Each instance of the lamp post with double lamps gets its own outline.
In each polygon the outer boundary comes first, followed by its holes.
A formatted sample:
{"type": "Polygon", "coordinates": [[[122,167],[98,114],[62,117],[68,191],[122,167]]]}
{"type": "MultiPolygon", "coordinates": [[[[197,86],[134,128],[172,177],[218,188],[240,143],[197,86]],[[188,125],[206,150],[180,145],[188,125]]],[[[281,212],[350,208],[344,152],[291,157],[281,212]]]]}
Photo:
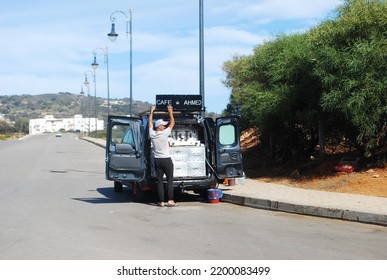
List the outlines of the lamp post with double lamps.
{"type": "Polygon", "coordinates": [[[101,48],[96,48],[93,52],[94,59],[92,64],[91,64],[94,70],[98,70],[97,69],[99,65],[96,60],[97,52],[97,50],[101,50],[103,52],[104,58],[104,62],[106,65],[106,70],[107,88],[107,92],[108,110],[108,117],[110,114],[110,94],[109,77],[109,73],[108,54],[108,48],[106,45],[105,49],[101,48]]]}
{"type": "Polygon", "coordinates": [[[126,13],[122,11],[116,11],[111,14],[110,19],[112,23],[111,32],[107,34],[110,40],[113,42],[116,40],[119,34],[115,32],[115,24],[116,18],[113,16],[117,13],[120,13],[124,15],[126,19],[126,35],[127,37],[129,33],[130,35],[130,100],[129,111],[129,115],[132,116],[133,99],[132,84],[132,8],[130,8],[129,11],[129,18],[126,13]]]}

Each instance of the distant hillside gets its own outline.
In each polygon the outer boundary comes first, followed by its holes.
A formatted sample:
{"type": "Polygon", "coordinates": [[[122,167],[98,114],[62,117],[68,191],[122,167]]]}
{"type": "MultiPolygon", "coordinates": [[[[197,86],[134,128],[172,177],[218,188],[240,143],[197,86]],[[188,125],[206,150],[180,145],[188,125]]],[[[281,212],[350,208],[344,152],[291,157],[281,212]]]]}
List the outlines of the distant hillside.
{"type": "MultiPolygon", "coordinates": [[[[89,97],[82,95],[65,92],[55,93],[51,93],[36,95],[22,95],[0,96],[0,115],[13,122],[23,119],[32,119],[41,118],[47,115],[53,115],[57,118],[68,118],[78,114],[94,117],[95,115],[95,104],[94,97],[89,97]]],[[[110,115],[129,115],[129,98],[125,98],[123,99],[110,99],[110,115]]],[[[103,98],[97,97],[96,103],[98,119],[106,119],[108,112],[107,99],[103,98]]],[[[149,110],[151,104],[147,102],[133,100],[133,115],[149,110]]],[[[211,113],[207,113],[207,117],[217,117],[218,115],[211,113]]]]}
{"type": "MultiPolygon", "coordinates": [[[[81,114],[85,116],[89,114],[94,117],[95,113],[95,102],[94,97],[90,97],[68,93],[61,93],[63,92],[55,94],[51,93],[36,95],[22,95],[0,96],[0,114],[4,115],[4,117],[12,121],[15,121],[19,119],[30,119],[41,118],[47,115],[53,115],[58,118],[71,117],[76,114],[81,114]]],[[[110,114],[115,115],[125,115],[129,114],[129,98],[123,99],[110,99],[110,114]]],[[[97,97],[96,103],[98,118],[106,118],[108,113],[107,100],[108,99],[97,97]]],[[[133,103],[133,115],[148,110],[151,104],[147,102],[135,101],[133,103]]]]}

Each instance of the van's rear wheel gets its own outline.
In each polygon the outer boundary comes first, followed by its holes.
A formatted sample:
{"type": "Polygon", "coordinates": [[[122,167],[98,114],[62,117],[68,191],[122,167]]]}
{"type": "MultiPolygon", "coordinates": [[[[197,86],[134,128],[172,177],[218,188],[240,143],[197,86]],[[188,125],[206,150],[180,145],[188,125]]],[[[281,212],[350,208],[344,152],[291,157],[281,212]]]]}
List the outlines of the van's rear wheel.
{"type": "Polygon", "coordinates": [[[119,182],[116,182],[115,180],[114,185],[114,191],[117,192],[123,192],[123,184],[119,182]]]}

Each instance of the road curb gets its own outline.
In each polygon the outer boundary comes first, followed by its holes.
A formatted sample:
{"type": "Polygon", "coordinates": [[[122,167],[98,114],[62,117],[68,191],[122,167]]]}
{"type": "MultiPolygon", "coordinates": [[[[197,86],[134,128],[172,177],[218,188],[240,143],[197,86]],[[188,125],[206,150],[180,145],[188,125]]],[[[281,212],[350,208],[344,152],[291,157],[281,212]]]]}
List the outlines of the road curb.
{"type": "Polygon", "coordinates": [[[265,199],[253,198],[228,194],[223,194],[222,201],[244,206],[260,209],[267,210],[285,212],[289,213],[313,216],[336,219],[340,219],[342,220],[356,222],[387,226],[387,215],[375,214],[340,209],[336,209],[312,206],[276,201],[265,199]]]}
{"type": "Polygon", "coordinates": [[[85,141],[89,142],[105,149],[106,148],[106,144],[100,143],[98,142],[94,139],[89,139],[85,137],[81,137],[83,138],[79,138],[85,141]]]}

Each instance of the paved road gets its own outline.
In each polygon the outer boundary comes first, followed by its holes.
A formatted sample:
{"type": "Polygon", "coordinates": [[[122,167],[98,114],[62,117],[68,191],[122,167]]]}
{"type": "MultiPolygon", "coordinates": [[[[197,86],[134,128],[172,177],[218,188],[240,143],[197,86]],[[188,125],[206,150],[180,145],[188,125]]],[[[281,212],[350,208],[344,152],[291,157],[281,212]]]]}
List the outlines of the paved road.
{"type": "Polygon", "coordinates": [[[0,142],[0,259],[192,259],[387,259],[387,228],[378,226],[259,210],[226,203],[210,204],[193,195],[187,195],[180,198],[180,205],[175,208],[158,208],[151,199],[145,203],[134,203],[127,188],[123,194],[115,194],[112,190],[112,183],[104,179],[104,150],[90,143],[76,139],[73,134],[65,134],[60,138],[50,135],[31,136],[19,141],[0,142]]]}

